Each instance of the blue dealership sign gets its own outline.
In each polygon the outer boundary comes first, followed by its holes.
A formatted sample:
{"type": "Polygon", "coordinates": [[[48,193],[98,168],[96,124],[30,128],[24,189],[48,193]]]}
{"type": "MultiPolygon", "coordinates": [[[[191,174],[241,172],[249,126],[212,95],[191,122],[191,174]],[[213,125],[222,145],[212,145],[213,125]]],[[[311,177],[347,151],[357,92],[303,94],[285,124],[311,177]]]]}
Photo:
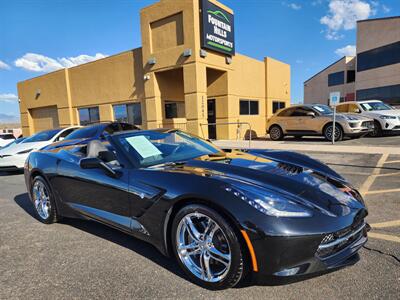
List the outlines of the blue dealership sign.
{"type": "Polygon", "coordinates": [[[219,52],[230,55],[235,55],[234,34],[234,16],[230,13],[218,6],[214,4],[207,0],[201,0],[202,2],[201,12],[202,24],[202,47],[219,52]]]}

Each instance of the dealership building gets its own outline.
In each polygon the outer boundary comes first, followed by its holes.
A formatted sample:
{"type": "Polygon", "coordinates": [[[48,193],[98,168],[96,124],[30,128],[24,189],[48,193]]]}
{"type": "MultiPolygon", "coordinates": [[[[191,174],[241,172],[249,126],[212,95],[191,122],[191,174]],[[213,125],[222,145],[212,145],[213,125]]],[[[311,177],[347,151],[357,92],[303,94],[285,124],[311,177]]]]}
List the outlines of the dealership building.
{"type": "Polygon", "coordinates": [[[356,57],[347,56],[340,59],[304,82],[304,103],[318,103],[329,104],[330,95],[340,95],[340,101],[368,100],[377,99],[393,105],[400,105],[400,16],[398,17],[392,17],[376,19],[370,19],[357,22],[357,34],[356,57]]]}
{"type": "Polygon", "coordinates": [[[29,135],[41,130],[79,124],[83,125],[96,122],[125,121],[148,129],[161,128],[179,128],[206,138],[228,139],[242,137],[248,133],[247,123],[251,125],[252,132],[264,136],[266,129],[266,120],[276,109],[290,105],[290,65],[268,57],[260,61],[235,52],[234,25],[234,14],[231,9],[214,0],[161,0],[140,11],[142,47],[114,55],[95,61],[69,68],[63,69],[18,83],[18,92],[20,103],[21,121],[24,135],[29,135]],[[219,122],[218,126],[208,125],[219,122]]]}

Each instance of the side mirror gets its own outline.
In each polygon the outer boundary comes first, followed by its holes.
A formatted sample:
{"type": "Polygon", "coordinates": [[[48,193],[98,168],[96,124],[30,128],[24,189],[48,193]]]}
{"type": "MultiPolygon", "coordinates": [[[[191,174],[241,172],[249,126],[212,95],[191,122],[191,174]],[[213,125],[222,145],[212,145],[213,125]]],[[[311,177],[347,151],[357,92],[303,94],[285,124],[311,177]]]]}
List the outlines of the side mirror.
{"type": "Polygon", "coordinates": [[[314,112],[307,112],[307,116],[309,116],[313,118],[317,117],[316,116],[314,112]]]}
{"type": "Polygon", "coordinates": [[[361,110],[358,108],[354,110],[354,113],[361,113],[361,110]]]}
{"type": "Polygon", "coordinates": [[[113,178],[118,178],[120,175],[120,173],[114,170],[109,166],[101,160],[98,158],[84,158],[80,160],[80,167],[83,169],[101,169],[109,176],[113,178]]]}

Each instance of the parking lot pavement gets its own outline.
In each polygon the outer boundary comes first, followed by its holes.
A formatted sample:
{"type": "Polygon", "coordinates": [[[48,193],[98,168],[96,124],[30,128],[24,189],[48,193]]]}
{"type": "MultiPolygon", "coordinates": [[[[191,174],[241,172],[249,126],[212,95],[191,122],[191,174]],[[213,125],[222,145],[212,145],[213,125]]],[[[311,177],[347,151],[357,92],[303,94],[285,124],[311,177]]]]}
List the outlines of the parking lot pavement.
{"type": "Polygon", "coordinates": [[[312,278],[301,278],[294,282],[280,282],[268,281],[262,285],[245,284],[240,287],[222,291],[214,292],[203,289],[187,281],[173,260],[164,257],[150,245],[103,225],[88,221],[68,220],[52,225],[45,225],[33,218],[33,210],[25,190],[22,174],[0,176],[0,299],[79,298],[113,299],[128,298],[211,298],[257,299],[262,298],[283,299],[297,299],[301,298],[326,299],[350,298],[363,299],[398,299],[400,292],[400,241],[395,240],[400,238],[400,199],[395,182],[400,182],[400,155],[357,154],[311,152],[310,155],[327,163],[346,177],[359,189],[363,189],[369,210],[368,222],[372,225],[369,242],[360,252],[362,260],[354,266],[312,278]]]}

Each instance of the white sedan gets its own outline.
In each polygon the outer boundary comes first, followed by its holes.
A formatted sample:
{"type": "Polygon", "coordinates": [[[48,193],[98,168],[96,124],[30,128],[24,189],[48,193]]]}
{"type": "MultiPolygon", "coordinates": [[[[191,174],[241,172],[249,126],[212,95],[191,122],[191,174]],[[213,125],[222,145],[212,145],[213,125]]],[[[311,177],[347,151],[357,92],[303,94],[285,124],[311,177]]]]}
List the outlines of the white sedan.
{"type": "Polygon", "coordinates": [[[0,133],[0,148],[1,148],[7,145],[15,140],[15,138],[13,134],[9,133],[0,133]]]}
{"type": "Polygon", "coordinates": [[[65,128],[59,129],[53,129],[39,132],[27,138],[20,143],[16,143],[2,149],[0,149],[0,171],[13,171],[18,170],[23,168],[26,159],[32,151],[41,149],[46,146],[58,141],[63,140],[68,134],[81,127],[77,126],[65,128]]]}

